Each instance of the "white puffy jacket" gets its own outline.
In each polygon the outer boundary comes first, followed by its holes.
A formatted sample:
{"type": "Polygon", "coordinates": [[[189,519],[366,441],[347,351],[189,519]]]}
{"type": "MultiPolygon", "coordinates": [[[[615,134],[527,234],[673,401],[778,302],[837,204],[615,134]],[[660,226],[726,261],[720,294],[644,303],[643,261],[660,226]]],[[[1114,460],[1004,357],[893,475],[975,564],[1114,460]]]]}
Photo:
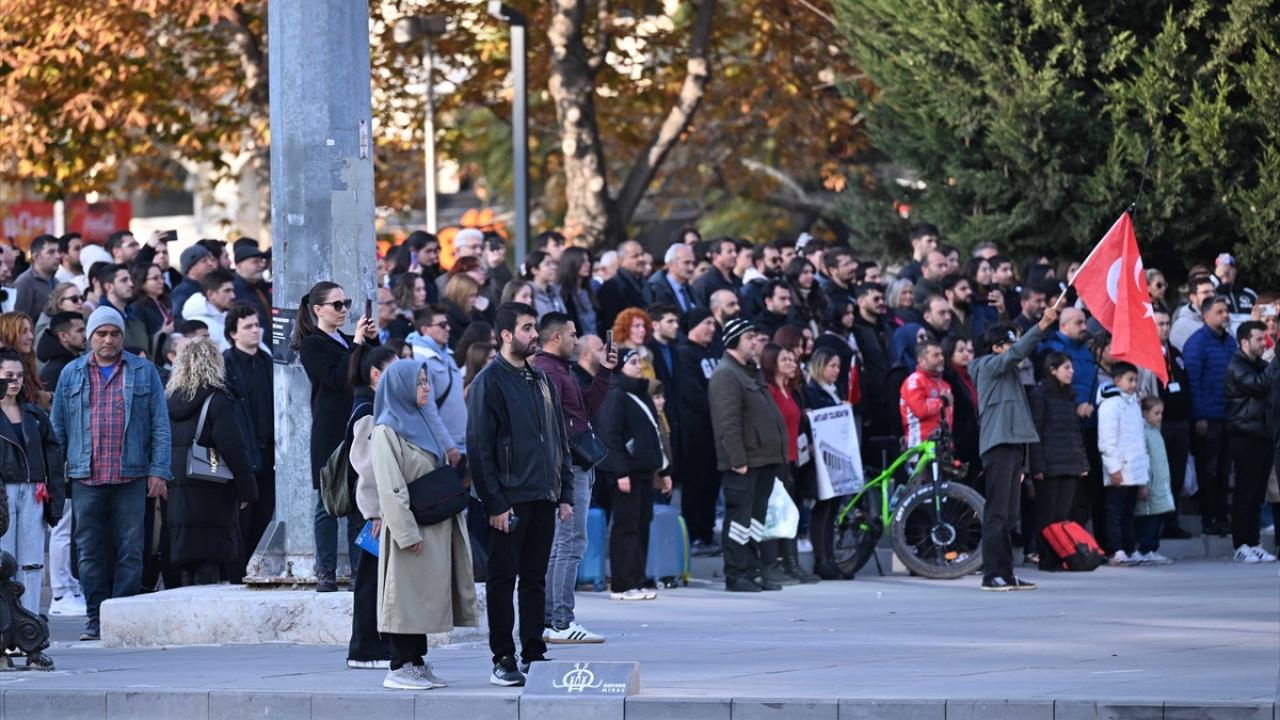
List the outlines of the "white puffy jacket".
{"type": "Polygon", "coordinates": [[[1149,484],[1150,474],[1150,464],[1144,433],[1144,422],[1139,401],[1136,394],[1123,394],[1113,387],[1103,391],[1104,399],[1098,410],[1098,446],[1101,456],[1105,474],[1102,479],[1104,486],[1111,486],[1111,474],[1121,472],[1124,486],[1140,486],[1149,484]]]}

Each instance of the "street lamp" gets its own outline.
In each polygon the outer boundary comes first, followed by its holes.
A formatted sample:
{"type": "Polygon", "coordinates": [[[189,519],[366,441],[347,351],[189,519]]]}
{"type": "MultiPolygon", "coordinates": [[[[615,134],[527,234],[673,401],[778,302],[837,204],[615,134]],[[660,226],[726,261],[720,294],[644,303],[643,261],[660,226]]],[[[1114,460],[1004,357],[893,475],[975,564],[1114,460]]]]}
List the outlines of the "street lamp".
{"type": "Polygon", "coordinates": [[[396,21],[393,32],[394,41],[401,46],[408,46],[421,39],[424,45],[422,60],[425,76],[426,109],[424,127],[425,173],[425,210],[427,231],[433,234],[437,233],[437,178],[434,135],[434,117],[435,113],[433,72],[434,68],[433,38],[444,34],[447,29],[447,17],[440,15],[402,17],[396,21]]]}
{"type": "Polygon", "coordinates": [[[498,0],[489,0],[488,14],[510,25],[511,73],[513,87],[512,110],[514,181],[514,205],[516,220],[515,262],[517,266],[523,261],[529,246],[528,158],[527,79],[526,18],[522,13],[498,0]]]}

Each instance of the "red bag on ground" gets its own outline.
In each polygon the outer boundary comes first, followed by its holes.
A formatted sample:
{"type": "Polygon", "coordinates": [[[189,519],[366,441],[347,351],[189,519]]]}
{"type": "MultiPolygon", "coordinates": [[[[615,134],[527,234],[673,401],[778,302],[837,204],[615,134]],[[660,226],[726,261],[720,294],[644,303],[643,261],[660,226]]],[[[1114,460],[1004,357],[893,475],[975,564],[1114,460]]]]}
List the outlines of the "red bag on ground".
{"type": "Polygon", "coordinates": [[[1079,524],[1071,521],[1063,521],[1047,525],[1041,533],[1047,546],[1046,550],[1055,556],[1054,564],[1060,566],[1063,570],[1083,572],[1093,571],[1106,561],[1106,555],[1098,545],[1092,535],[1079,524]]]}

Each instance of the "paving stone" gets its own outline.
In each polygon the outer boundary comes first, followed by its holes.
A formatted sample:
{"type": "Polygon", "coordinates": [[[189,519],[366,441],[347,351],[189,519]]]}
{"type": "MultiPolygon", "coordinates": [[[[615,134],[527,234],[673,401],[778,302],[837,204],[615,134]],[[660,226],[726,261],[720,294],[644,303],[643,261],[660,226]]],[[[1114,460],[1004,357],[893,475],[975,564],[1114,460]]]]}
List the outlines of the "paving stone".
{"type": "Polygon", "coordinates": [[[1033,700],[1008,701],[1000,700],[947,700],[946,705],[946,720],[1054,720],[1054,702],[1050,700],[1037,701],[1033,700]]]}
{"type": "Polygon", "coordinates": [[[1275,703],[1196,703],[1166,702],[1164,710],[1164,720],[1272,720],[1275,716],[1275,703]]]}
{"type": "Polygon", "coordinates": [[[110,720],[172,720],[178,718],[182,720],[207,720],[209,716],[209,692],[164,691],[146,690],[144,691],[121,691],[108,693],[106,699],[106,717],[110,720]]]}
{"type": "Polygon", "coordinates": [[[941,699],[930,700],[926,699],[841,699],[839,703],[839,720],[944,720],[946,716],[946,701],[941,699]]]}
{"type": "Polygon", "coordinates": [[[310,720],[312,708],[312,693],[286,693],[217,691],[209,694],[209,720],[249,720],[253,718],[269,718],[273,720],[310,720]]]}
{"type": "Polygon", "coordinates": [[[676,698],[634,696],[627,699],[625,703],[625,720],[730,720],[732,713],[732,700],[728,698],[698,698],[694,697],[676,698]]]}
{"type": "Polygon", "coordinates": [[[434,690],[429,692],[416,694],[416,717],[420,720],[520,720],[520,697],[515,694],[502,696],[492,695],[452,695],[445,691],[434,690]]]}
{"type": "Polygon", "coordinates": [[[310,720],[351,720],[355,718],[410,718],[415,716],[415,697],[419,692],[383,689],[366,693],[344,693],[340,694],[316,693],[311,696],[310,720]]]}
{"type": "Polygon", "coordinates": [[[560,698],[555,697],[534,696],[520,698],[519,715],[520,720],[624,720],[625,707],[622,697],[605,699],[586,697],[560,698]]]}
{"type": "Polygon", "coordinates": [[[734,698],[732,704],[732,720],[837,720],[839,704],[837,700],[825,700],[803,701],[792,699],[768,698],[734,698]]]}
{"type": "Polygon", "coordinates": [[[1164,707],[1162,702],[1153,700],[1148,702],[1097,702],[1074,700],[1058,700],[1054,706],[1054,720],[1162,720],[1164,716],[1164,707]]]}
{"type": "Polygon", "coordinates": [[[95,720],[107,718],[107,692],[60,691],[31,691],[9,690],[4,693],[5,717],[26,720],[66,720],[71,717],[80,720],[95,720]]]}

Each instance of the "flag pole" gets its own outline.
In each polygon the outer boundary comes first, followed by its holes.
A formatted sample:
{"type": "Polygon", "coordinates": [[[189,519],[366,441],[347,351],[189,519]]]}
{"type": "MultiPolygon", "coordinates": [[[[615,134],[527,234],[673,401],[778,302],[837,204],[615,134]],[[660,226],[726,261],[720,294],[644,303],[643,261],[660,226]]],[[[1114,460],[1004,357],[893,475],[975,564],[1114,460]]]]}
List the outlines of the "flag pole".
{"type": "Polygon", "coordinates": [[[1133,202],[1126,211],[1130,214],[1131,218],[1136,217],[1136,213],[1142,196],[1152,155],[1151,149],[1147,148],[1145,152],[1144,161],[1140,176],[1140,182],[1138,190],[1133,202]]]}

